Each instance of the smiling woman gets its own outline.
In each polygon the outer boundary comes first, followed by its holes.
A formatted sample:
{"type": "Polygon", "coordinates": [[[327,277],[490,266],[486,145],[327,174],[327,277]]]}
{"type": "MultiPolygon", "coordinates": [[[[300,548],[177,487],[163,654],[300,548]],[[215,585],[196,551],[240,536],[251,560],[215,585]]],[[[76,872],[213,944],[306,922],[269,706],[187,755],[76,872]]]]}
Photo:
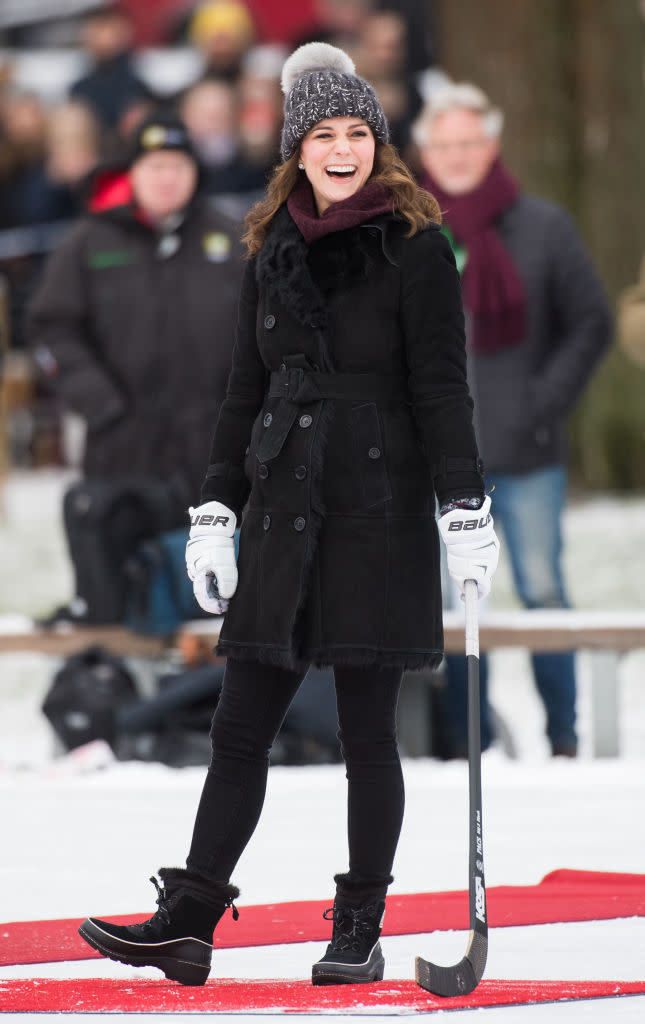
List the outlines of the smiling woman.
{"type": "Polygon", "coordinates": [[[318,213],[322,215],[331,204],[347,198],[363,187],[372,172],[374,162],[375,140],[367,121],[349,117],[336,117],[321,121],[310,131],[302,142],[299,169],[304,170],[311,184],[318,213]]]}
{"type": "Polygon", "coordinates": [[[436,496],[461,544],[455,579],[476,579],[481,597],[488,592],[498,556],[472,424],[459,279],[450,245],[438,229],[440,216],[435,199],[419,187],[388,141],[388,126],[375,93],[343,51],[318,42],[301,47],[285,63],[282,81],[286,96],[281,163],[268,185],[267,197],[247,215],[249,259],[241,293],[233,364],[198,507],[194,512],[186,556],[197,599],[205,610],[225,615],[218,650],[228,660],[212,731],[213,755],[196,818],[186,869],[160,869],[159,910],[146,924],[126,927],[89,919],[80,933],[101,953],[134,965],[152,964],[184,984],[203,984],[208,976],[214,928],[238,892],[228,881],[258,822],[264,798],[270,747],[310,664],[333,666],[340,737],[347,769],[349,870],[335,875],[332,941],[311,972],[314,985],[382,979],[384,963],[379,936],[405,802],[396,734],[396,708],[403,670],[438,665],[443,646],[436,496]],[[237,566],[233,541],[238,520],[242,520],[237,566]]]}

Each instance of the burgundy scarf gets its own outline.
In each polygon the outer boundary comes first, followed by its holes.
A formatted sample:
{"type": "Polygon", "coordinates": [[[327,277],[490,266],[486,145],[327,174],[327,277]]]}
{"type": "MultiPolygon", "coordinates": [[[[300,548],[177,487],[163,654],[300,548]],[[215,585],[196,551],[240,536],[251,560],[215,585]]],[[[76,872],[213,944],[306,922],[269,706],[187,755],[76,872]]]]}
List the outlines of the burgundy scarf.
{"type": "Polygon", "coordinates": [[[420,183],[436,197],[444,214],[444,218],[455,240],[467,248],[467,262],[463,274],[464,303],[473,318],[472,344],[473,350],[489,353],[517,343],[525,336],[526,316],[526,297],[523,281],[508,251],[495,229],[496,220],[516,201],[519,194],[518,184],[498,158],[482,183],[470,193],[455,196],[445,193],[427,173],[420,183]]]}
{"type": "Polygon", "coordinates": [[[354,227],[376,216],[394,212],[394,201],[391,193],[385,186],[377,182],[369,183],[348,198],[332,204],[325,210],[322,216],[318,215],[312,188],[307,178],[303,174],[290,194],[287,201],[287,207],[291,216],[304,238],[307,245],[330,233],[340,231],[354,227]]]}

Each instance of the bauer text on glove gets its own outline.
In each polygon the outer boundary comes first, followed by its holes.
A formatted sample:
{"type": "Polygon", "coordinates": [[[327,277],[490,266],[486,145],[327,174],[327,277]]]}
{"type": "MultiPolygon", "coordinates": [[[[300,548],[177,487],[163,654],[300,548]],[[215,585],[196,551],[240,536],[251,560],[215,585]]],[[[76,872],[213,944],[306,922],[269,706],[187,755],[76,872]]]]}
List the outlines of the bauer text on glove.
{"type": "Polygon", "coordinates": [[[193,588],[197,602],[204,611],[222,615],[228,607],[228,601],[235,593],[238,577],[236,561],[234,536],[236,525],[236,514],[220,502],[210,501],[190,510],[191,526],[186,551],[186,563],[188,576],[193,582],[193,588]]]}
{"type": "Polygon", "coordinates": [[[465,579],[472,579],[477,582],[479,598],[485,597],[490,591],[492,578],[497,566],[499,555],[499,543],[493,527],[493,519],[490,512],[491,498],[487,495],[480,509],[476,510],[456,507],[439,517],[438,526],[446,547],[448,570],[463,596],[465,579]]]}

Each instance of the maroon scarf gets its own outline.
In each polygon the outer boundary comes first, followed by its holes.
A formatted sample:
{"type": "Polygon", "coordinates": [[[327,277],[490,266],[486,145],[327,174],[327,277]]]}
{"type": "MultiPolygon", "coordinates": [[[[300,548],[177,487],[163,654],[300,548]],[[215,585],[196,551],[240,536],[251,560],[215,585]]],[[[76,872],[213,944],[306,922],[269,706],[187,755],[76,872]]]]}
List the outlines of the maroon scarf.
{"type": "Polygon", "coordinates": [[[489,353],[517,343],[524,337],[526,324],[526,297],[523,281],[508,251],[495,229],[496,220],[516,201],[519,194],[519,185],[498,159],[494,163],[485,179],[477,188],[466,194],[453,196],[445,193],[427,173],[420,183],[437,198],[448,227],[455,240],[467,249],[467,262],[463,274],[464,304],[473,317],[472,346],[474,350],[489,353]]]}
{"type": "Polygon", "coordinates": [[[348,198],[332,204],[319,216],[316,208],[313,191],[307,178],[303,174],[290,194],[287,201],[287,207],[290,214],[308,245],[330,233],[340,231],[354,227],[376,216],[394,212],[394,201],[391,193],[385,186],[377,182],[368,183],[361,189],[348,198]]]}

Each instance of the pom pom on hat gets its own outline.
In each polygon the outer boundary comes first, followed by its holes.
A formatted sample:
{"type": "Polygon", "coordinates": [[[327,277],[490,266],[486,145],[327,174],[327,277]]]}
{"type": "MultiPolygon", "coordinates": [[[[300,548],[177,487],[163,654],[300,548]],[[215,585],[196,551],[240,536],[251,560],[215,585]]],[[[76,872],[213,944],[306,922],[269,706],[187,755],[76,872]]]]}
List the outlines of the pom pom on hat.
{"type": "Polygon", "coordinates": [[[302,45],[288,57],[283,66],[281,84],[285,96],[284,119],[281,142],[281,156],[285,162],[296,152],[306,134],[320,121],[336,117],[359,117],[367,123],[378,140],[385,143],[389,141],[388,125],[380,103],[371,85],[355,73],[355,66],[351,57],[340,48],[321,42],[314,42],[302,45]]]}
{"type": "Polygon", "coordinates": [[[304,75],[316,71],[335,71],[342,74],[355,75],[355,64],[351,57],[343,50],[330,44],[322,42],[311,42],[301,46],[290,55],[285,62],[282,70],[281,81],[282,92],[286,95],[298,79],[304,75]]]}

